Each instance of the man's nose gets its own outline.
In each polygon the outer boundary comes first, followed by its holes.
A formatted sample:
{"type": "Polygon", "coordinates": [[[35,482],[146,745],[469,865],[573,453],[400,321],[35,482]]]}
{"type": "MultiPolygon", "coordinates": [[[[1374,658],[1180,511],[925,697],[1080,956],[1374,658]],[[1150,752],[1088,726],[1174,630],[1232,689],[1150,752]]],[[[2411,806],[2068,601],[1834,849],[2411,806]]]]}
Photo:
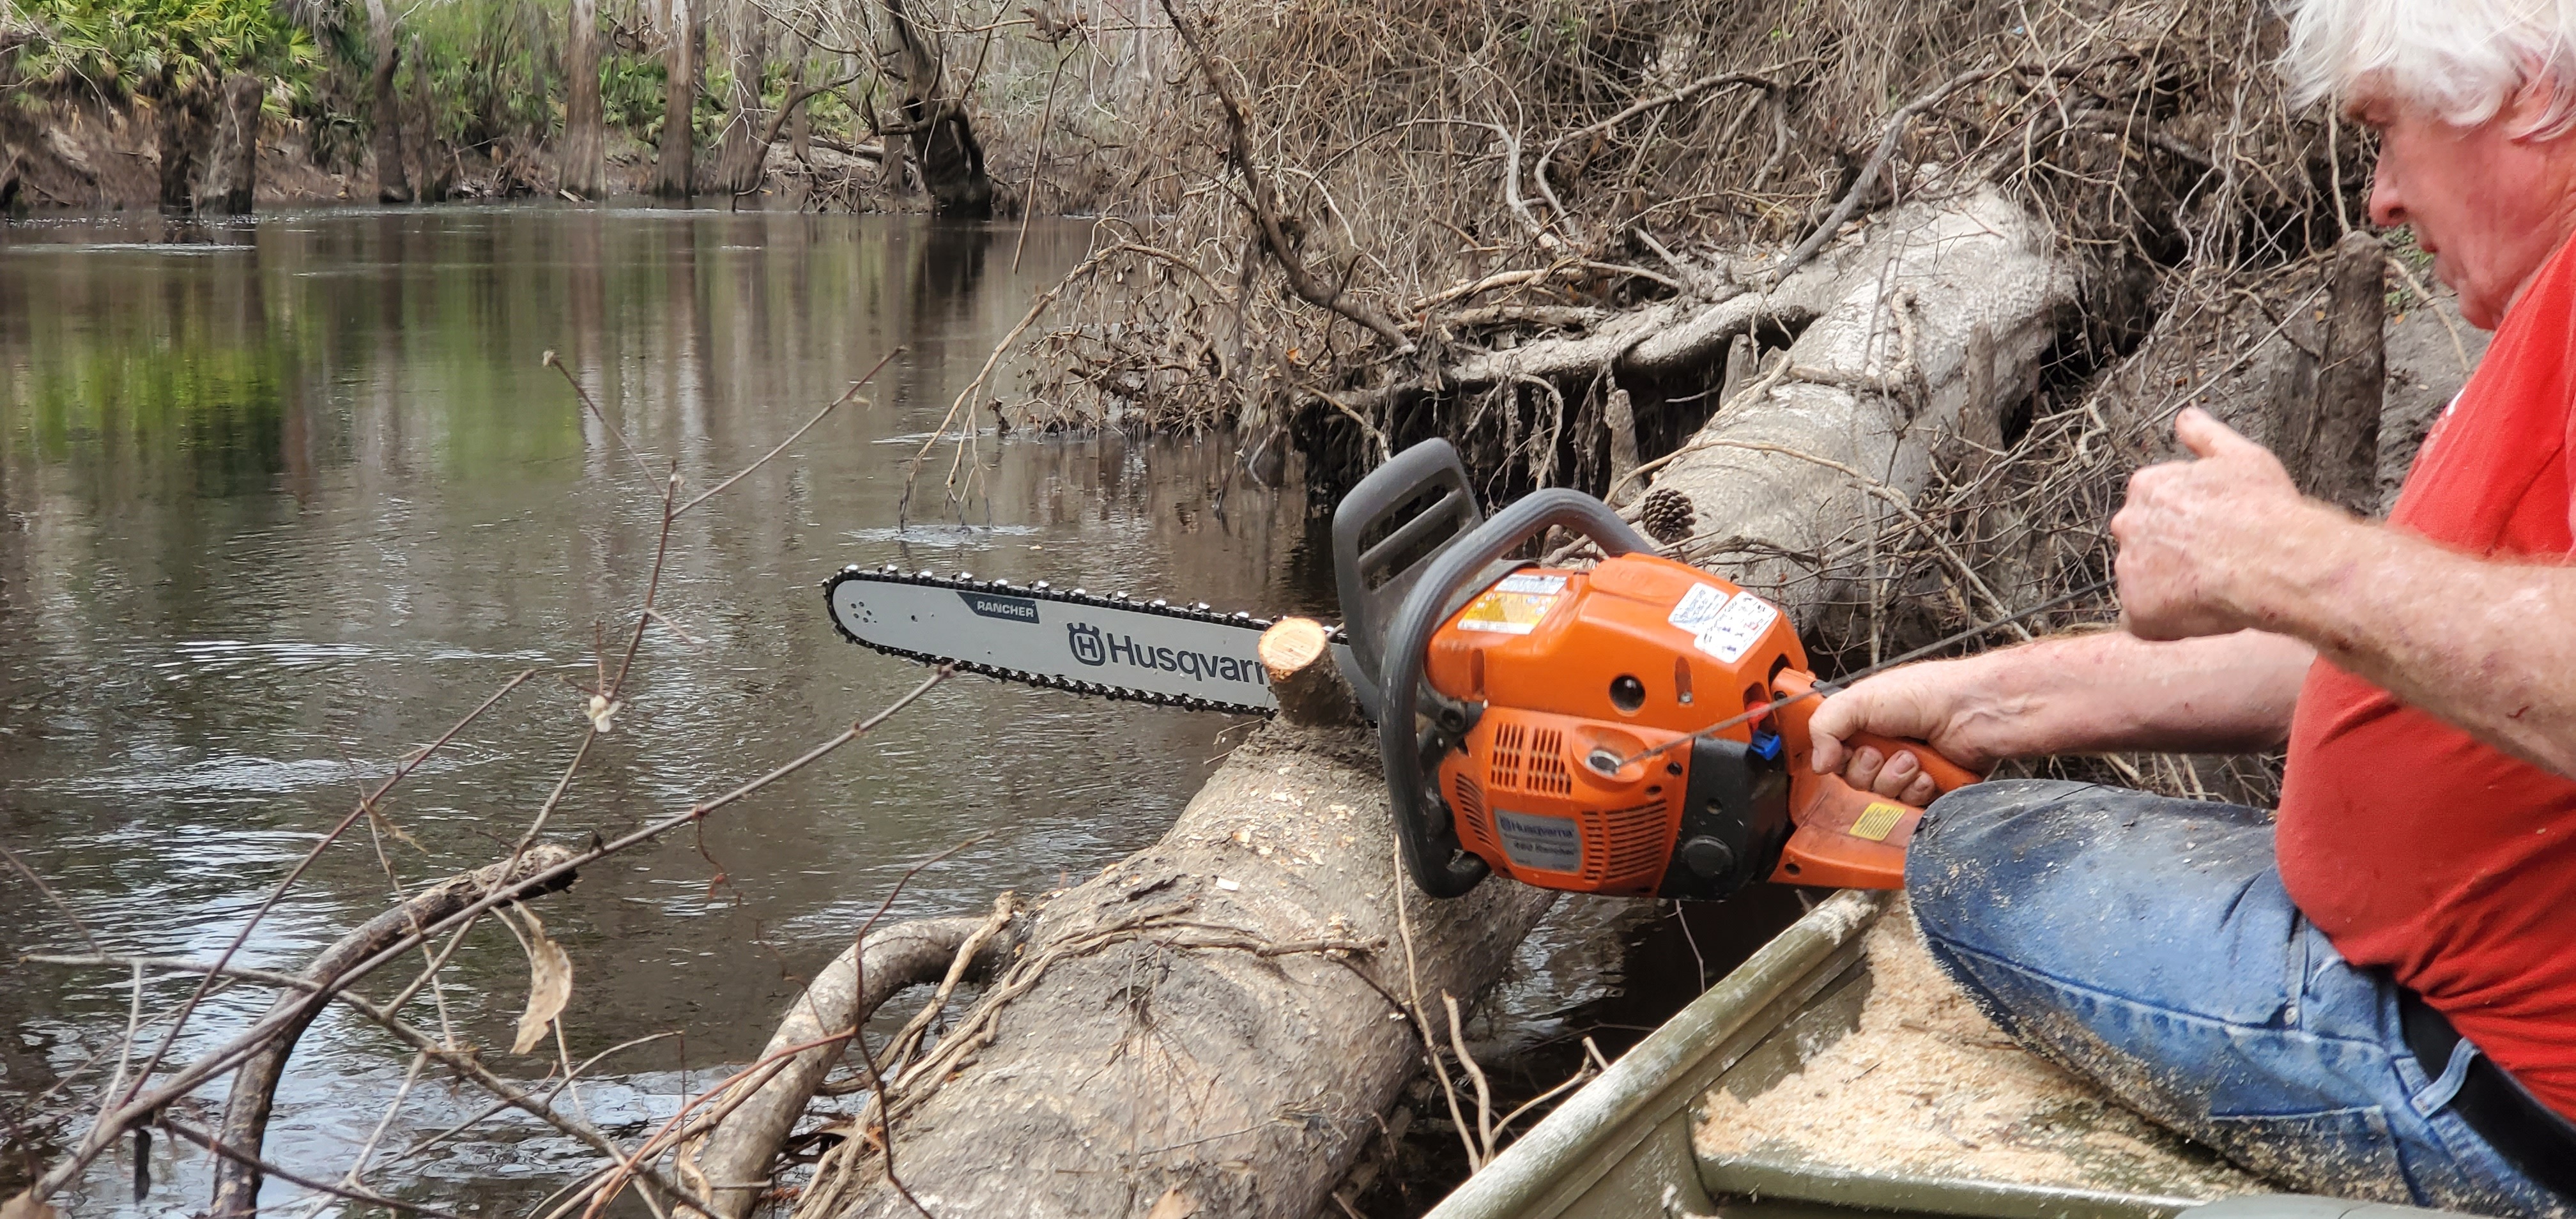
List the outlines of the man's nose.
{"type": "Polygon", "coordinates": [[[2382,229],[2390,229],[2408,223],[2407,209],[2401,194],[2386,171],[2382,168],[2374,170],[2368,202],[2368,215],[2373,225],[2382,229]]]}

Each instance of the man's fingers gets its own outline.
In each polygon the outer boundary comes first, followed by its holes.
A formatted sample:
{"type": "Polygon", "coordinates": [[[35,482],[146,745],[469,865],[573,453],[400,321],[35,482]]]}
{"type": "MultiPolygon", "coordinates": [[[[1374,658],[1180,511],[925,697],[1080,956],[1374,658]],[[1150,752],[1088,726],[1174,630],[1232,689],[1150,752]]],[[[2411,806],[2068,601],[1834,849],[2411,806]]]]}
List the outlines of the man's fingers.
{"type": "Polygon", "coordinates": [[[1915,781],[1925,777],[1919,759],[1910,751],[1898,751],[1888,756],[1871,788],[1878,795],[1899,798],[1914,785],[1915,781]]]}
{"type": "Polygon", "coordinates": [[[1938,788],[1929,774],[1920,774],[1904,790],[1897,798],[1905,803],[1919,807],[1926,806],[1938,795],[1938,788]]]}
{"type": "Polygon", "coordinates": [[[1844,769],[1844,777],[1852,786],[1863,791],[1874,791],[1886,759],[1876,749],[1864,746],[1853,751],[1850,759],[1844,769]]]}

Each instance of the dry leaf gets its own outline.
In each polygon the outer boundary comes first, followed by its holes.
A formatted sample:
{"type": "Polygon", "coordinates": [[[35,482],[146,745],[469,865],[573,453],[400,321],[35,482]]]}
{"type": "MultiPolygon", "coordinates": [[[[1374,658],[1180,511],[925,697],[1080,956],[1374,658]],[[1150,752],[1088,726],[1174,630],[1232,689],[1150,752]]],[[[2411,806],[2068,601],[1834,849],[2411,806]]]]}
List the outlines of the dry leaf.
{"type": "Polygon", "coordinates": [[[572,985],[572,965],[566,951],[548,936],[542,923],[533,913],[521,909],[528,924],[531,982],[527,1006],[519,1020],[512,1053],[523,1054],[537,1046],[544,1037],[548,1026],[566,1006],[572,985]]]}
{"type": "Polygon", "coordinates": [[[1195,1196],[1175,1187],[1162,1196],[1148,1213],[1146,1219],[1188,1219],[1199,1211],[1199,1203],[1195,1196]]]}
{"type": "Polygon", "coordinates": [[[0,1219],[59,1219],[59,1212],[47,1203],[35,1199],[30,1192],[22,1192],[0,1203],[0,1219]]]}

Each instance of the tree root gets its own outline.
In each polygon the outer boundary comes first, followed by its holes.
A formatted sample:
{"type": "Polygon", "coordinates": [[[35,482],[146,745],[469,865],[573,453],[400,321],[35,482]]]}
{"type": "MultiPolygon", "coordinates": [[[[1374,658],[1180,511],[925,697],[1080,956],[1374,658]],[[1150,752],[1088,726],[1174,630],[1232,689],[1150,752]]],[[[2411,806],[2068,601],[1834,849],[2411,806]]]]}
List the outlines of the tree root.
{"type": "Polygon", "coordinates": [[[1017,912],[1017,901],[1006,893],[988,918],[962,917],[912,920],[872,933],[828,964],[791,1005],[761,1057],[768,1063],[720,1096],[698,1134],[682,1145],[677,1175],[704,1198],[707,1211],[718,1219],[743,1219],[768,1185],[768,1168],[793,1125],[847,1047],[846,1039],[888,999],[912,986],[945,978],[935,1004],[941,1004],[964,976],[987,972],[1006,954],[1009,944],[996,938],[1017,912]],[[780,1057],[781,1051],[819,1041],[798,1053],[780,1057]]]}
{"type": "MultiPolygon", "coordinates": [[[[263,1173],[258,1159],[280,1079],[299,1038],[322,1009],[316,1004],[277,1031],[264,1049],[245,1062],[235,1078],[215,1141],[228,1151],[215,1165],[215,1186],[208,1214],[216,1219],[248,1219],[256,1210],[263,1173]]],[[[513,859],[486,866],[435,885],[356,928],[314,958],[298,977],[315,985],[328,984],[349,968],[421,929],[466,908],[497,887],[517,883],[570,861],[575,855],[569,848],[547,844],[533,846],[513,859]]],[[[293,990],[278,997],[271,1014],[299,1005],[305,996],[293,990]]],[[[567,872],[535,892],[555,892],[569,887],[576,877],[567,872]]]]}

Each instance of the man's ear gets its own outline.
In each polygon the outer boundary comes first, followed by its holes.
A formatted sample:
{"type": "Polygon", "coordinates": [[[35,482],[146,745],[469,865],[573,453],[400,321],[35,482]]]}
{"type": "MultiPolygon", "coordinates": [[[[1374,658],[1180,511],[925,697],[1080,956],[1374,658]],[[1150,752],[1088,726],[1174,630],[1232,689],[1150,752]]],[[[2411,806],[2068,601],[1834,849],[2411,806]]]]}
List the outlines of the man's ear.
{"type": "Polygon", "coordinates": [[[2505,101],[2496,118],[2517,143],[2549,143],[2567,139],[2576,133],[2566,106],[2576,100],[2568,97],[2569,89],[2547,68],[2535,65],[2522,85],[2505,101]]]}

